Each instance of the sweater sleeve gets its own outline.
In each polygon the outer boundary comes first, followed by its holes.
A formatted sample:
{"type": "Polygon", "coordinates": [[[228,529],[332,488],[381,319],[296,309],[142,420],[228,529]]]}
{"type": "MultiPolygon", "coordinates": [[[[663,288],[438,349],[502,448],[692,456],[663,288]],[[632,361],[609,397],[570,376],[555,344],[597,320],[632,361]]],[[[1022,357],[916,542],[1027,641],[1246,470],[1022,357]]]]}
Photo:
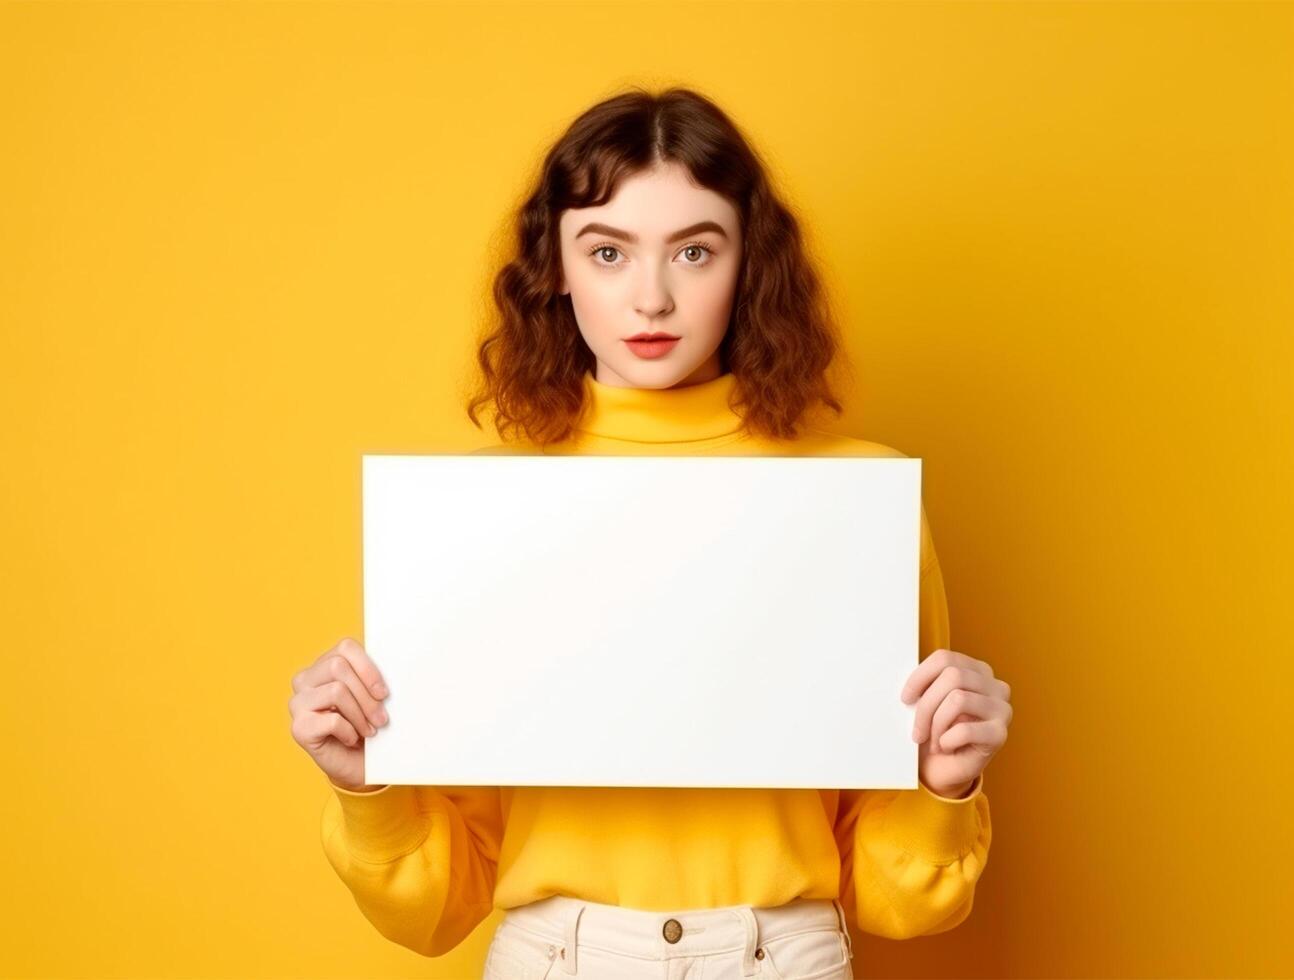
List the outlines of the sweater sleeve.
{"type": "Polygon", "coordinates": [[[438,787],[394,784],[368,793],[351,792],[333,784],[322,814],[322,842],[327,858],[353,896],[364,916],[389,940],[426,956],[439,956],[453,949],[491,912],[503,824],[498,787],[438,787]]]}
{"type": "MultiPolygon", "coordinates": [[[[986,863],[991,837],[990,812],[981,774],[965,798],[951,799],[937,795],[921,784],[914,790],[842,790],[834,828],[841,859],[841,903],[859,930],[895,940],[951,930],[967,918],[972,908],[975,885],[986,863]]],[[[919,596],[919,646],[923,658],[938,648],[949,648],[948,609],[942,574],[922,508],[922,556],[919,596]]]]}

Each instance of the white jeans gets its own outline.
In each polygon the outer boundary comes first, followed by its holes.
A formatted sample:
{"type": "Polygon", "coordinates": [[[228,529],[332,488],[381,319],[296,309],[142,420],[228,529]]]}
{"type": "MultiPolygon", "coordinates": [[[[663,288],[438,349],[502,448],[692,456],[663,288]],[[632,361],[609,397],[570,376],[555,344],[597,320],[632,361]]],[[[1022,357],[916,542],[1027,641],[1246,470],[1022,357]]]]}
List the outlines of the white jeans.
{"type": "Polygon", "coordinates": [[[839,900],[799,899],[778,907],[735,906],[660,912],[595,903],[558,895],[506,911],[489,947],[483,980],[649,980],[851,980],[853,950],[839,900]]]}

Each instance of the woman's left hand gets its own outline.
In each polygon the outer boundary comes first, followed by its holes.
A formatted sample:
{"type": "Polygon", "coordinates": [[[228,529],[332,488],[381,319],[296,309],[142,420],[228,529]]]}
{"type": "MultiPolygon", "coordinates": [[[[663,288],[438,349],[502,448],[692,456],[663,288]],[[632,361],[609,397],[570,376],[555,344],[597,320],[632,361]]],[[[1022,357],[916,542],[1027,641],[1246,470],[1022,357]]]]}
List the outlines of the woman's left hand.
{"type": "Polygon", "coordinates": [[[1010,701],[1010,685],[995,677],[989,664],[955,651],[940,648],[929,655],[911,674],[900,696],[905,704],[917,703],[912,738],[919,743],[919,780],[936,795],[954,798],[964,797],[988,763],[1005,742],[1013,711],[1010,701]]]}

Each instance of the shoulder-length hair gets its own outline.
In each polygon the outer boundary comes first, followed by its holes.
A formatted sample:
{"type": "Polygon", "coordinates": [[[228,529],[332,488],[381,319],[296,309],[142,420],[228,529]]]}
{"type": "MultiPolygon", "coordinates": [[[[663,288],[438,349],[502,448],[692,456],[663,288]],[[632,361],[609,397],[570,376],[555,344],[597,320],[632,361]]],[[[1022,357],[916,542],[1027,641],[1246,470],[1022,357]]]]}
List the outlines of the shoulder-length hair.
{"type": "Polygon", "coordinates": [[[788,440],[796,437],[803,417],[825,404],[839,416],[843,411],[825,376],[840,347],[831,306],[807,252],[796,218],[773,192],[762,160],[727,115],[710,100],[692,90],[675,86],[656,95],[635,86],[584,111],[546,153],[537,180],[516,212],[511,256],[493,278],[492,295],[496,312],[477,351],[478,387],[465,408],[478,429],[477,409],[492,402],[496,429],[504,443],[517,436],[541,447],[572,435],[584,410],[584,373],[594,371],[597,360],[581,336],[569,296],[560,293],[561,267],[559,220],[563,210],[601,205],[611,199],[621,179],[648,170],[660,162],[680,162],[698,184],[727,197],[739,213],[744,249],[729,326],[719,348],[722,369],[736,375],[733,405],[748,433],[788,440]]]}

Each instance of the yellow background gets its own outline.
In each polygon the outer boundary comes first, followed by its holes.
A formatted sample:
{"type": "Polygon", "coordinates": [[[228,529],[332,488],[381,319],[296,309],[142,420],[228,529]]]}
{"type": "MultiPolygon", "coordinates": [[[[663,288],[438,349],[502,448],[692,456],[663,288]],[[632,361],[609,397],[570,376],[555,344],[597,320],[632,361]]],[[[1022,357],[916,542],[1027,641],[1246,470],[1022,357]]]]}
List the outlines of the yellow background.
{"type": "Polygon", "coordinates": [[[839,428],[925,459],[927,507],[949,588],[953,647],[989,661],[1015,688],[1012,736],[988,772],[996,839],[970,920],[949,935],[903,943],[858,941],[860,976],[1292,975],[1294,952],[1278,938],[1294,899],[1290,861],[1291,497],[1294,403],[1294,5],[1273,3],[271,5],[9,3],[0,6],[0,286],[4,745],[0,975],[45,976],[477,976],[499,912],[445,958],[420,959],[370,928],[326,862],[317,836],[325,779],[289,735],[289,676],[346,634],[361,636],[359,461],[362,452],[457,451],[486,443],[459,405],[494,250],[543,150],[579,110],[629,83],[694,85],[726,107],[753,138],[799,213],[843,314],[860,385],[839,428]]]}

